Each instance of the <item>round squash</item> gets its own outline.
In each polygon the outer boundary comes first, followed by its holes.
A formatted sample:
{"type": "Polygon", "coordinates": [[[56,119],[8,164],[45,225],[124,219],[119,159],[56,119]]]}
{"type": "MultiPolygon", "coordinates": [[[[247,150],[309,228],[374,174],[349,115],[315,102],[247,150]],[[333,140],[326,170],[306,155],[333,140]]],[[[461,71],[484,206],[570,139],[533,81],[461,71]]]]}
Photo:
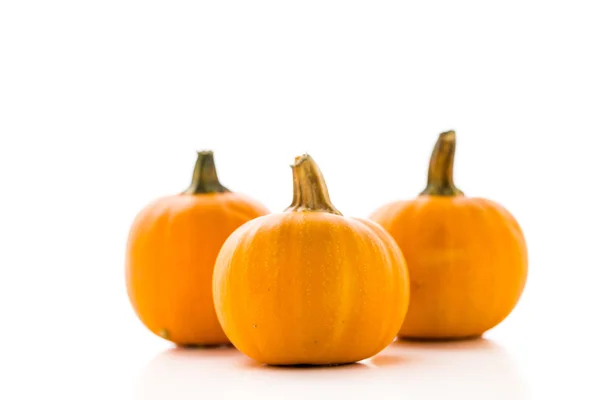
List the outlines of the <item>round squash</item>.
{"type": "Polygon", "coordinates": [[[453,167],[456,138],[455,132],[449,131],[440,135],[431,157],[427,187],[415,200],[391,202],[372,213],[371,218],[382,226],[393,236],[404,253],[410,273],[411,296],[408,314],[399,334],[403,338],[424,339],[454,339],[480,336],[506,318],[518,302],[525,285],[528,268],[527,249],[523,233],[514,217],[502,206],[490,200],[466,197],[453,183],[453,167]]]}
{"type": "Polygon", "coordinates": [[[220,327],[214,309],[212,295],[212,277],[215,260],[223,242],[235,229],[251,219],[269,213],[264,206],[240,194],[231,192],[219,182],[212,152],[199,152],[190,187],[181,194],[161,198],[144,208],[135,218],[129,234],[126,257],[126,278],[129,298],[138,316],[150,331],[178,345],[213,345],[230,343],[220,327]]]}
{"type": "Polygon", "coordinates": [[[403,321],[408,305],[409,286],[407,272],[402,254],[391,236],[371,221],[346,218],[331,204],[325,182],[317,165],[309,155],[297,157],[293,166],[294,190],[293,203],[283,212],[260,217],[242,226],[229,237],[220,251],[215,267],[213,291],[216,311],[224,331],[236,348],[260,363],[275,365],[295,365],[299,364],[322,365],[351,363],[373,356],[392,342],[403,321]]]}

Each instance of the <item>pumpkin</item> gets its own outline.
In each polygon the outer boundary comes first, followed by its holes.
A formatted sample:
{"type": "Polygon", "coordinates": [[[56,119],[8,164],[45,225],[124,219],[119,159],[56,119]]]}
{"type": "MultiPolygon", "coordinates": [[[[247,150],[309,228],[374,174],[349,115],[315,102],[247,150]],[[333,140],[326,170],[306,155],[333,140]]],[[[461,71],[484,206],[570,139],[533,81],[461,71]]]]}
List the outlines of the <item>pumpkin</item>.
{"type": "Polygon", "coordinates": [[[198,153],[191,184],[188,189],[179,194],[158,199],[143,209],[135,218],[129,234],[126,257],[126,278],[129,298],[138,316],[148,329],[163,338],[182,346],[228,344],[228,340],[220,326],[214,310],[212,295],[212,277],[215,260],[223,242],[235,229],[251,219],[269,213],[265,207],[248,197],[230,191],[219,182],[212,151],[198,153]]]}
{"type": "Polygon", "coordinates": [[[427,187],[416,199],[389,203],[373,213],[371,218],[387,230],[395,239],[405,255],[410,274],[411,298],[406,320],[399,333],[400,337],[418,339],[449,339],[478,337],[505,319],[517,304],[525,285],[528,268],[527,248],[523,232],[514,217],[498,203],[482,198],[468,198],[455,185],[453,179],[453,167],[456,142],[455,131],[441,133],[431,156],[427,187]]]}
{"type": "Polygon", "coordinates": [[[223,329],[235,347],[258,362],[273,365],[322,365],[351,363],[373,356],[392,342],[403,321],[407,308],[409,284],[403,255],[391,236],[372,221],[344,217],[331,203],[326,185],[318,166],[308,154],[297,158],[292,166],[294,187],[292,204],[283,212],[260,217],[239,227],[225,242],[216,261],[213,285],[215,308],[223,329]]]}

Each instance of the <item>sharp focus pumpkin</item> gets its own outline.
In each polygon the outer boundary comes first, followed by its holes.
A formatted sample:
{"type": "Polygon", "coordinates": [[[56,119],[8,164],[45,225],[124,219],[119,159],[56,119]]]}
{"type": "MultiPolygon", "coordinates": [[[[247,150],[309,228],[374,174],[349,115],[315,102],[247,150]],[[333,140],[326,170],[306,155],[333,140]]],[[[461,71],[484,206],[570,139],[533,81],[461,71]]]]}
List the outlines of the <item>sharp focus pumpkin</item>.
{"type": "Polygon", "coordinates": [[[235,347],[258,362],[276,365],[311,364],[342,364],[358,361],[375,355],[393,340],[403,321],[408,305],[409,284],[404,259],[393,239],[378,225],[370,221],[346,218],[331,204],[325,182],[314,160],[308,154],[298,158],[292,167],[294,180],[294,199],[287,211],[258,218],[242,226],[227,239],[217,259],[214,276],[214,294],[215,308],[223,329],[235,347]]]}
{"type": "Polygon", "coordinates": [[[466,197],[453,183],[453,166],[456,138],[455,131],[441,133],[431,158],[427,188],[415,200],[394,202],[381,207],[370,218],[385,228],[395,239],[405,255],[410,275],[411,293],[410,304],[406,319],[399,333],[401,337],[419,339],[453,339],[479,336],[505,319],[516,305],[524,288],[528,271],[527,249],[523,233],[517,222],[507,210],[497,203],[486,199],[466,197]]]}
{"type": "Polygon", "coordinates": [[[138,316],[150,331],[179,345],[212,345],[229,343],[220,326],[214,310],[212,295],[212,277],[215,260],[223,242],[237,227],[254,218],[268,213],[267,209],[255,201],[227,189],[218,180],[212,152],[199,152],[191,184],[187,190],[180,194],[159,199],[146,207],[138,214],[131,228],[127,246],[126,265],[127,288],[130,300],[138,316]]]}

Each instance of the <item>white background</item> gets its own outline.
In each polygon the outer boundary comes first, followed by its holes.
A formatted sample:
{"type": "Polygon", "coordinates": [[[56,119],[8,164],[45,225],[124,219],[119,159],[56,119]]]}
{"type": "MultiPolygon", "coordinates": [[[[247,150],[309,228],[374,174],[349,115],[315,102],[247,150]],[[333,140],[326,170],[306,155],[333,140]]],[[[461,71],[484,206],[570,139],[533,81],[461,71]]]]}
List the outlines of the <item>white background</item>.
{"type": "Polygon", "coordinates": [[[124,399],[275,398],[427,398],[494,399],[599,398],[599,261],[598,160],[600,96],[600,10],[597,2],[501,1],[419,1],[410,5],[395,1],[48,1],[4,0],[0,2],[0,346],[0,398],[124,399]],[[389,200],[414,197],[424,186],[429,155],[438,133],[450,129],[457,131],[456,183],[468,195],[492,198],[507,207],[521,223],[530,247],[530,276],[521,302],[508,319],[486,335],[487,341],[422,346],[394,344],[369,362],[350,367],[322,369],[275,369],[258,366],[234,350],[172,351],[170,345],[146,331],[129,307],[124,284],[124,248],[129,226],[137,211],[154,198],[184,190],[190,178],[196,150],[213,148],[222,182],[231,189],[251,195],[277,212],[291,201],[291,163],[294,156],[308,151],[322,167],[335,205],[346,215],[362,217],[389,200]]]}

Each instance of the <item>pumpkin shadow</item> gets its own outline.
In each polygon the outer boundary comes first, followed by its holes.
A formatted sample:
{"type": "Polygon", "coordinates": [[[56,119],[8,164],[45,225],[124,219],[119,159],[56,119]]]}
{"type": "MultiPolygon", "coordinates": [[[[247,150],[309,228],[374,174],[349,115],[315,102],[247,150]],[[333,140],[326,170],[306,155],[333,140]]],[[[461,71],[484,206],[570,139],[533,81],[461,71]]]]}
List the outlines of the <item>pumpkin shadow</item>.
{"type": "Polygon", "coordinates": [[[137,399],[144,400],[163,400],[175,397],[182,400],[191,399],[196,399],[216,388],[223,370],[227,370],[230,365],[239,363],[246,358],[234,346],[222,346],[188,347],[176,346],[163,351],[154,357],[143,370],[137,385],[137,399]]]}
{"type": "Polygon", "coordinates": [[[234,358],[242,354],[232,345],[216,345],[214,346],[177,346],[171,347],[159,353],[150,361],[149,366],[156,365],[167,365],[171,368],[183,367],[187,364],[194,364],[196,359],[208,360],[212,360],[224,358],[234,358]]]}
{"type": "Polygon", "coordinates": [[[426,339],[400,338],[396,339],[390,346],[405,348],[421,349],[426,350],[466,350],[471,351],[475,350],[498,349],[501,347],[492,340],[477,336],[479,337],[455,339],[426,339]]]}
{"type": "Polygon", "coordinates": [[[243,398],[253,393],[260,394],[262,399],[304,399],[308,397],[320,398],[319,394],[336,391],[337,397],[360,398],[372,398],[374,391],[392,389],[406,398],[446,398],[449,394],[462,400],[481,399],[491,400],[502,399],[520,400],[526,397],[525,386],[509,353],[494,341],[485,339],[448,342],[432,342],[396,341],[379,354],[362,362],[333,366],[271,366],[258,363],[245,356],[233,347],[201,348],[172,348],[158,354],[145,368],[138,382],[137,400],[161,400],[173,398],[180,400],[196,400],[200,398],[243,398]]]}
{"type": "Polygon", "coordinates": [[[397,366],[401,364],[408,364],[412,362],[412,361],[409,357],[389,354],[386,354],[382,352],[368,360],[369,364],[377,368],[382,368],[393,367],[397,366]]]}
{"type": "Polygon", "coordinates": [[[507,350],[493,340],[479,337],[464,340],[425,341],[405,340],[397,340],[390,345],[387,352],[394,354],[403,355],[411,359],[410,370],[405,371],[405,376],[411,380],[407,388],[425,398],[444,397],[444,393],[451,393],[465,400],[470,399],[512,399],[517,400],[527,398],[526,386],[515,362],[507,350]]]}
{"type": "Polygon", "coordinates": [[[174,349],[173,350],[189,351],[196,350],[209,350],[224,349],[233,348],[235,347],[231,344],[218,344],[214,345],[176,345],[174,349]]]}
{"type": "Polygon", "coordinates": [[[360,362],[341,364],[319,365],[304,364],[288,365],[274,365],[262,364],[252,360],[247,360],[245,363],[241,364],[242,367],[250,369],[269,371],[269,372],[276,373],[309,374],[316,371],[320,373],[326,373],[326,371],[342,371],[361,370],[368,369],[369,366],[360,362]]]}
{"type": "MultiPolygon", "coordinates": [[[[175,347],[164,351],[153,358],[142,372],[137,385],[137,400],[162,400],[172,398],[180,400],[196,400],[200,398],[243,398],[249,393],[261,393],[263,398],[289,398],[289,388],[302,385],[309,389],[312,384],[332,384],[343,387],[348,379],[360,378],[366,372],[373,370],[371,366],[361,363],[354,363],[328,366],[318,365],[274,366],[259,363],[245,356],[233,347],[223,348],[195,348],[191,349],[175,347]]],[[[303,396],[307,394],[303,391],[298,391],[303,396]]]]}

